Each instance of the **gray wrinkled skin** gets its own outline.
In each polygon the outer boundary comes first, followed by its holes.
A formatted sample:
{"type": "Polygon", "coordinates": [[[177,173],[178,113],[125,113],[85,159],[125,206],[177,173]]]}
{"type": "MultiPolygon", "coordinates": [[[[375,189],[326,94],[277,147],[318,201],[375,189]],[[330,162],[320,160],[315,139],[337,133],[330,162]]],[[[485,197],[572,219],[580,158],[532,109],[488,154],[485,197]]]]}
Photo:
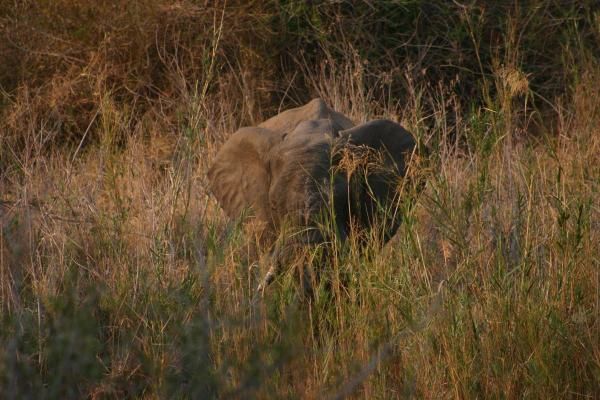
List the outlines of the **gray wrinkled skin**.
{"type": "Polygon", "coordinates": [[[335,131],[338,131],[352,128],[354,124],[351,120],[344,115],[331,109],[322,99],[317,98],[312,100],[303,106],[285,111],[261,123],[258,127],[268,129],[272,131],[282,133],[294,131],[300,123],[306,121],[323,119],[330,120],[335,131]]]}
{"type": "Polygon", "coordinates": [[[268,230],[275,232],[286,221],[307,233],[299,240],[304,243],[318,243],[327,240],[326,233],[317,228],[323,214],[333,212],[337,236],[344,241],[352,231],[359,233],[370,230],[374,226],[383,227],[383,241],[389,240],[399,227],[400,217],[393,207],[398,201],[398,187],[406,172],[406,164],[416,145],[413,136],[398,124],[388,120],[375,120],[356,126],[343,114],[333,111],[321,99],[315,99],[301,107],[286,111],[262,123],[257,127],[242,128],[232,135],[217,154],[208,174],[211,190],[228,216],[236,218],[246,211],[266,224],[268,230]]]}

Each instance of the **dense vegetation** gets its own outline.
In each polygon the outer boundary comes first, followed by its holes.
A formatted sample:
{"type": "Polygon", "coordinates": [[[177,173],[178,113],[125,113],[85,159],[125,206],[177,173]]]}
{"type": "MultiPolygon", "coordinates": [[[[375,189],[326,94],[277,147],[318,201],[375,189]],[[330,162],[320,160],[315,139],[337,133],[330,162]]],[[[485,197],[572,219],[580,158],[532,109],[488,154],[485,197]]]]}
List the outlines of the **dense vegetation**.
{"type": "Polygon", "coordinates": [[[325,398],[597,398],[600,394],[600,10],[598,1],[433,1],[413,0],[303,1],[30,0],[0,2],[0,391],[2,398],[325,398]],[[259,299],[254,295],[268,249],[257,245],[252,226],[227,219],[206,189],[206,170],[220,145],[240,126],[252,124],[318,96],[359,123],[378,116],[400,121],[431,148],[427,184],[414,208],[405,211],[400,232],[382,251],[357,252],[355,246],[335,243],[333,263],[318,262],[318,250],[307,249],[259,299]],[[296,275],[312,260],[321,269],[321,285],[311,300],[306,298],[296,275]]]}

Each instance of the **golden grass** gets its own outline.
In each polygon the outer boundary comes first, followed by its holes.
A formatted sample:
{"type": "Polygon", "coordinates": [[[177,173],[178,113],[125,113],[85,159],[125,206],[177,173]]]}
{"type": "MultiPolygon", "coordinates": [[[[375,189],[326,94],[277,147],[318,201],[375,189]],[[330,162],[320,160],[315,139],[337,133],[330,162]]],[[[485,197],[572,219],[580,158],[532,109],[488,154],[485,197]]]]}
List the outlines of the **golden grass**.
{"type": "MultiPolygon", "coordinates": [[[[231,24],[243,18],[260,21],[261,15],[234,8],[203,9],[184,2],[166,9],[147,8],[138,18],[167,14],[166,22],[206,15],[208,62],[197,66],[201,77],[218,82],[219,92],[180,63],[162,45],[170,81],[147,97],[122,95],[129,82],[123,73],[93,69],[100,65],[122,68],[132,62],[100,55],[82,63],[95,73],[54,76],[39,87],[26,81],[3,97],[0,163],[0,391],[8,397],[177,398],[348,398],[596,398],[600,379],[600,105],[600,67],[591,59],[580,66],[577,81],[543,113],[535,105],[531,77],[510,63],[493,69],[485,84],[489,98],[467,110],[456,96],[454,82],[442,81],[428,86],[414,80],[412,67],[406,66],[403,103],[392,95],[398,76],[384,71],[378,78],[384,91],[372,90],[364,61],[357,52],[342,60],[326,54],[327,64],[314,66],[307,59],[298,68],[310,97],[317,95],[358,122],[383,116],[401,121],[432,149],[427,183],[414,208],[403,208],[403,223],[396,237],[382,250],[358,252],[353,244],[334,244],[332,263],[321,263],[318,249],[311,249],[286,267],[260,300],[254,301],[267,249],[260,248],[251,227],[227,219],[207,189],[206,171],[218,148],[240,124],[259,121],[281,104],[264,103],[268,73],[254,74],[241,65],[221,75],[221,58],[212,50],[238,43],[243,55],[228,62],[241,62],[257,56],[225,32],[220,18],[231,24]],[[320,268],[321,279],[310,302],[303,296],[298,269],[320,268]],[[125,79],[113,87],[105,83],[116,77],[125,79]]],[[[120,42],[124,38],[113,32],[105,37],[120,42]]]]}

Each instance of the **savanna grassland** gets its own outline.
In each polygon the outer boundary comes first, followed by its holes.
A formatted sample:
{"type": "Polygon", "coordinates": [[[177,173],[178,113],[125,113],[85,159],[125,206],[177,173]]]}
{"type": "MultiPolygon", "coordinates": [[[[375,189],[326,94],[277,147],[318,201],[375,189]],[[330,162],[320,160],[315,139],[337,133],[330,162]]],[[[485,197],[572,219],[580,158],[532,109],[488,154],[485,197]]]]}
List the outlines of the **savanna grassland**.
{"type": "Polygon", "coordinates": [[[0,398],[135,398],[379,398],[600,398],[600,6],[597,1],[536,0],[532,1],[306,1],[1,0],[0,9],[0,398]],[[206,171],[221,144],[239,127],[250,125],[318,96],[357,122],[384,117],[400,122],[430,148],[425,186],[412,208],[405,207],[400,232],[381,250],[358,252],[353,244],[332,243],[332,262],[320,261],[317,249],[306,249],[258,299],[255,294],[269,249],[258,246],[255,232],[242,221],[229,221],[207,189],[206,171]],[[298,278],[298,267],[308,263],[322,272],[313,298],[305,297],[298,278]]]}

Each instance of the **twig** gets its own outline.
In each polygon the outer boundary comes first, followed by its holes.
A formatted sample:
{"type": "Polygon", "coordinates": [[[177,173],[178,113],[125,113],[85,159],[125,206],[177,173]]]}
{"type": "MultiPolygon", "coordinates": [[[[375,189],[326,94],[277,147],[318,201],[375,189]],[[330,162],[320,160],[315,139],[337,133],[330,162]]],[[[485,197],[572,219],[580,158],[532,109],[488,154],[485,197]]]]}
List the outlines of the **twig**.
{"type": "Polygon", "coordinates": [[[99,107],[96,111],[96,112],[87,127],[85,131],[83,136],[80,141],[77,148],[74,153],[72,157],[71,164],[73,164],[78,153],[81,148],[84,141],[92,125],[96,119],[99,113],[99,107]]]}

